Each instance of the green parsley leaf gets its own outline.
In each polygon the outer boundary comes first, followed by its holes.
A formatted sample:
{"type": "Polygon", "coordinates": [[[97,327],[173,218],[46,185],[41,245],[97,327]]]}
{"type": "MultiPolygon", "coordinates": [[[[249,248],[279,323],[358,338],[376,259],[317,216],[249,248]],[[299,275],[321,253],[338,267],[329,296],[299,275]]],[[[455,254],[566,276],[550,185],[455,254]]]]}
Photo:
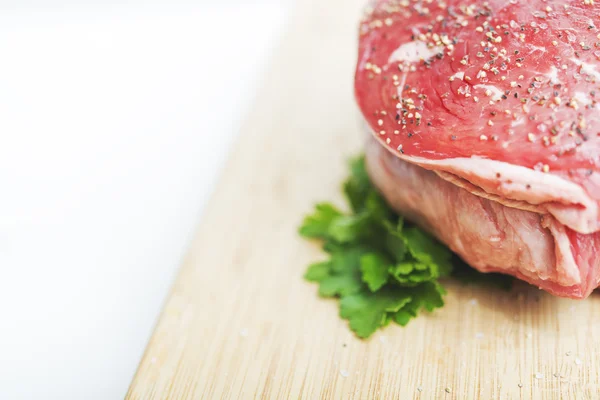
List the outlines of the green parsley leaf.
{"type": "Polygon", "coordinates": [[[348,319],[351,328],[360,338],[367,338],[379,328],[390,322],[386,317],[388,313],[396,313],[412,300],[407,293],[400,291],[386,288],[374,293],[369,291],[361,291],[349,296],[343,297],[340,302],[340,316],[345,319],[348,319]]]}
{"type": "Polygon", "coordinates": [[[373,293],[380,289],[383,285],[387,283],[389,276],[390,261],[379,254],[375,253],[367,253],[361,257],[360,263],[360,267],[362,274],[362,279],[373,293]]]}
{"type": "Polygon", "coordinates": [[[419,285],[421,283],[430,281],[439,277],[439,270],[436,264],[427,264],[409,261],[410,262],[404,262],[390,268],[389,273],[395,278],[396,282],[402,286],[406,286],[410,287],[419,285]]]}
{"type": "Polygon", "coordinates": [[[346,296],[358,292],[362,286],[360,279],[360,272],[358,268],[353,270],[352,269],[344,270],[340,273],[333,273],[320,281],[319,291],[319,295],[323,297],[346,296]]]}
{"type": "Polygon", "coordinates": [[[388,252],[392,255],[397,262],[400,262],[404,260],[407,252],[406,241],[403,235],[402,230],[404,225],[404,221],[401,216],[396,224],[394,224],[387,220],[383,222],[386,232],[385,243],[385,247],[388,252]]]}
{"type": "Polygon", "coordinates": [[[304,276],[305,279],[312,282],[320,282],[326,278],[330,276],[331,270],[331,261],[326,261],[322,262],[311,264],[308,269],[304,276]]]}
{"type": "Polygon", "coordinates": [[[332,271],[337,272],[342,272],[348,269],[360,269],[360,264],[361,258],[366,254],[367,254],[371,251],[369,247],[365,246],[348,246],[339,248],[332,253],[331,259],[332,271]]]}
{"type": "MultiPolygon", "coordinates": [[[[361,338],[366,338],[378,329],[387,325],[392,321],[404,326],[422,310],[430,311],[443,306],[444,290],[437,280],[451,274],[465,281],[492,275],[479,274],[462,262],[432,236],[407,222],[393,211],[371,183],[365,167],[365,158],[361,156],[350,161],[350,176],[345,182],[343,188],[351,210],[350,214],[345,214],[328,202],[316,205],[314,213],[305,218],[299,230],[301,236],[323,240],[323,249],[329,256],[328,260],[310,265],[304,276],[306,280],[319,283],[319,294],[323,297],[340,297],[340,315],[349,321],[350,328],[361,338]]],[[[496,273],[492,281],[506,282],[506,278],[499,279],[496,273]]]]}
{"type": "Polygon", "coordinates": [[[361,257],[368,252],[368,248],[356,247],[354,248],[348,248],[342,251],[333,253],[329,265],[328,274],[320,280],[319,294],[324,297],[344,296],[358,292],[363,286],[361,278],[360,265],[361,257]]]}
{"type": "Polygon", "coordinates": [[[340,211],[332,205],[328,203],[321,203],[316,205],[314,214],[307,216],[304,220],[299,230],[300,235],[309,238],[315,238],[324,239],[328,238],[330,226],[334,219],[342,215],[340,211]]]}
{"type": "Polygon", "coordinates": [[[344,184],[344,191],[349,201],[351,207],[354,212],[359,212],[364,209],[365,205],[366,199],[372,189],[372,186],[365,167],[365,161],[364,156],[360,156],[353,159],[349,163],[351,174],[350,176],[344,184]]]}
{"type": "Polygon", "coordinates": [[[435,276],[448,276],[452,270],[452,266],[451,262],[452,254],[449,249],[448,249],[438,242],[432,237],[423,231],[415,227],[404,230],[404,236],[407,242],[407,246],[411,254],[416,260],[429,265],[436,265],[439,273],[435,276]]]}
{"type": "Polygon", "coordinates": [[[412,300],[406,304],[394,314],[393,318],[395,322],[402,326],[404,326],[413,318],[417,316],[418,313],[422,308],[430,312],[437,308],[441,308],[444,304],[442,296],[445,294],[445,290],[436,282],[428,282],[406,291],[412,300]]]}
{"type": "Polygon", "coordinates": [[[357,215],[341,216],[334,218],[329,225],[328,234],[333,240],[341,243],[354,242],[364,236],[368,235],[369,231],[369,222],[370,214],[362,213],[357,215]]]}
{"type": "Polygon", "coordinates": [[[387,204],[384,198],[373,188],[368,194],[365,201],[365,208],[371,215],[374,218],[383,224],[384,221],[393,219],[394,214],[390,207],[387,204]]]}

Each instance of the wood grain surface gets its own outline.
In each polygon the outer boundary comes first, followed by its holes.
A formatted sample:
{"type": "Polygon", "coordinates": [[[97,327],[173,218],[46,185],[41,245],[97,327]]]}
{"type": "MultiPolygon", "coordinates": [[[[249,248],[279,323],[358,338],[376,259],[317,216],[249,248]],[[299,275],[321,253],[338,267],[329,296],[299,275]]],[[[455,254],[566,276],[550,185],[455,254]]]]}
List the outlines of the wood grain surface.
{"type": "Polygon", "coordinates": [[[404,328],[392,325],[366,341],[356,339],[338,315],[337,302],[318,298],[316,286],[301,280],[307,264],[324,257],[316,245],[297,238],[297,225],[317,200],[330,199],[342,203],[339,187],[346,171],[345,160],[360,151],[362,139],[352,89],[357,30],[362,0],[300,0],[287,32],[273,57],[252,111],[242,130],[169,297],[128,392],[127,399],[596,399],[600,398],[600,297],[596,294],[581,302],[559,299],[522,284],[510,292],[450,284],[445,308],[417,319],[404,328]]]}

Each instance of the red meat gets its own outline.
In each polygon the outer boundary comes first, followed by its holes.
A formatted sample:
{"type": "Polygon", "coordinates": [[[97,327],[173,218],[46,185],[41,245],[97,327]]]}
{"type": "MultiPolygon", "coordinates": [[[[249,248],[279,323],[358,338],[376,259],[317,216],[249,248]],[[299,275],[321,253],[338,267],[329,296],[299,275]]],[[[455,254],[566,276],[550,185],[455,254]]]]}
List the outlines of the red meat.
{"type": "MultiPolygon", "coordinates": [[[[382,163],[386,153],[368,156],[374,180],[399,211],[409,213],[481,271],[495,270],[513,274],[555,294],[577,298],[586,297],[599,283],[599,262],[595,256],[600,240],[600,174],[600,112],[596,99],[600,97],[600,6],[593,1],[491,0],[486,2],[390,0],[378,0],[368,9],[361,24],[359,54],[355,85],[356,98],[373,135],[400,161],[382,163]],[[484,203],[488,219],[496,221],[502,240],[486,248],[482,242],[491,238],[482,234],[477,240],[485,251],[468,244],[476,233],[477,207],[468,207],[447,195],[443,200],[456,205],[446,210],[455,214],[452,224],[435,214],[413,209],[402,196],[411,196],[410,190],[422,190],[415,184],[415,176],[434,180],[433,186],[450,187],[454,196],[471,199],[468,204],[484,203]],[[519,249],[521,256],[499,257],[498,250],[519,249]],[[402,174],[391,173],[395,168],[379,169],[375,165],[393,165],[406,171],[402,174]],[[408,179],[412,184],[404,195],[398,193],[408,179]]],[[[427,195],[439,202],[440,190],[432,190],[427,195]]]]}

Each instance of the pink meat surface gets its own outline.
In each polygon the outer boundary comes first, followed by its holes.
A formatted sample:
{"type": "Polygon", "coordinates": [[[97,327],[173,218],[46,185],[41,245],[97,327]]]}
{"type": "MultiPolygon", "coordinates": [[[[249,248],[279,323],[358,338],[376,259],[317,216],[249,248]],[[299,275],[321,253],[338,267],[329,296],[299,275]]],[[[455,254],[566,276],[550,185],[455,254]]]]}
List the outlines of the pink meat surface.
{"type": "Polygon", "coordinates": [[[366,149],[367,168],[373,181],[393,207],[402,212],[405,216],[431,232],[472,266],[483,272],[501,272],[510,274],[529,282],[555,295],[576,298],[585,298],[597,287],[600,276],[600,258],[595,256],[600,250],[600,233],[581,234],[563,226],[550,215],[509,207],[497,202],[474,194],[439,177],[436,173],[399,159],[372,139],[366,149]]]}
{"type": "Polygon", "coordinates": [[[355,84],[357,102],[374,137],[389,151],[369,160],[370,171],[381,190],[397,209],[412,216],[455,250],[477,269],[510,273],[557,295],[579,298],[586,297],[598,284],[599,262],[595,256],[600,234],[600,111],[596,99],[600,94],[600,5],[588,0],[566,1],[519,0],[457,1],[376,0],[366,11],[360,27],[359,55],[355,84]],[[421,201],[444,211],[414,209],[410,200],[421,195],[421,201]],[[405,193],[407,179],[412,192],[405,193]]]}

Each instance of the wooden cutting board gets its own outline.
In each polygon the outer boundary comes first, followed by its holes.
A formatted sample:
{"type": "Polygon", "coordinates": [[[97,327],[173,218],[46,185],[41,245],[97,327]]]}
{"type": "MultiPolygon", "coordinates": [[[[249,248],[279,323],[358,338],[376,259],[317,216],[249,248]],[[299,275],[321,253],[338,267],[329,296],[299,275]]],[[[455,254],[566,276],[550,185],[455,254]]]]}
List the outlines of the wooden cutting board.
{"type": "Polygon", "coordinates": [[[330,199],[342,204],[339,187],[346,173],[345,159],[359,152],[364,137],[359,128],[359,115],[353,100],[352,80],[356,54],[357,25],[363,0],[300,0],[289,29],[273,57],[251,113],[244,126],[169,297],[128,392],[127,399],[321,399],[600,399],[600,300],[598,294],[583,302],[555,298],[523,283],[509,293],[450,284],[445,308],[417,319],[404,328],[392,325],[366,341],[356,339],[338,315],[337,302],[318,298],[316,286],[301,279],[308,263],[323,258],[318,246],[297,238],[297,225],[316,201],[330,199]]]}

